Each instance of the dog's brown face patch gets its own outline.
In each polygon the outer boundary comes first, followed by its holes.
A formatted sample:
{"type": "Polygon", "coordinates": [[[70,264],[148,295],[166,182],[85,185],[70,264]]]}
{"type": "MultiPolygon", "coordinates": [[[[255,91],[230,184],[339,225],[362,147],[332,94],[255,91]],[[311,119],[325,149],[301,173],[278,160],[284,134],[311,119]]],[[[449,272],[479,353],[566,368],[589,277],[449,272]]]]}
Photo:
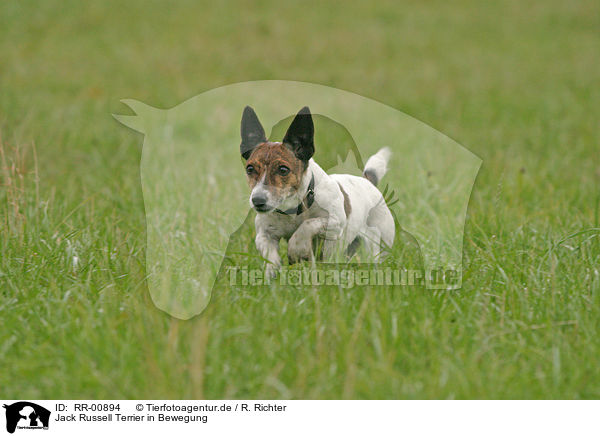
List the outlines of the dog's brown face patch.
{"type": "Polygon", "coordinates": [[[287,198],[299,188],[306,165],[295,156],[293,152],[280,142],[265,142],[258,145],[253,151],[246,163],[246,170],[249,186],[253,189],[261,181],[273,197],[280,200],[287,198]]]}

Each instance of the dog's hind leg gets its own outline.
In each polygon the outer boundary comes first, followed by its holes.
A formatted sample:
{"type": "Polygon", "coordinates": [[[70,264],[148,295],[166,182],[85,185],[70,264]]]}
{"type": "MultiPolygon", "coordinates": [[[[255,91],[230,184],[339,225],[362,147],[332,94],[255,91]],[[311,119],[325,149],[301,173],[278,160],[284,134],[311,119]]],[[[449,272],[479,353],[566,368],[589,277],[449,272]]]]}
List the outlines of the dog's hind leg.
{"type": "Polygon", "coordinates": [[[371,252],[379,262],[383,257],[387,248],[391,248],[393,244],[395,236],[395,225],[393,217],[389,209],[383,200],[371,210],[367,219],[367,230],[365,233],[365,241],[371,252]]]}
{"type": "Polygon", "coordinates": [[[362,231],[360,238],[365,246],[366,253],[369,257],[369,261],[375,262],[379,262],[380,258],[381,246],[381,236],[380,232],[378,228],[369,226],[362,231]]]}
{"type": "Polygon", "coordinates": [[[350,258],[355,255],[361,246],[363,242],[362,238],[360,236],[356,236],[351,242],[348,246],[346,250],[347,257],[350,258]]]}

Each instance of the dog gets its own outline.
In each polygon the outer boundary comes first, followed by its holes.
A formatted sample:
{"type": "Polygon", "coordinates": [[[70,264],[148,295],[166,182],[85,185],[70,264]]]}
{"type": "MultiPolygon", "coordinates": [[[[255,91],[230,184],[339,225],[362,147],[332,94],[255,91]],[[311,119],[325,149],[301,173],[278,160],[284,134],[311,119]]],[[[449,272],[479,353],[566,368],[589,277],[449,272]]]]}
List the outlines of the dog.
{"type": "Polygon", "coordinates": [[[327,174],[312,158],[314,154],[314,125],[309,107],[302,108],[294,118],[281,142],[268,142],[264,130],[254,110],[247,105],[242,114],[240,154],[245,161],[246,176],[251,192],[249,200],[251,206],[257,213],[255,220],[256,235],[255,244],[262,257],[267,260],[266,277],[274,277],[281,266],[279,243],[282,238],[288,241],[287,255],[290,264],[304,260],[315,261],[313,239],[323,240],[322,253],[324,258],[331,258],[339,249],[350,257],[363,243],[367,252],[378,262],[393,243],[395,236],[395,221],[382,194],[376,186],[385,174],[391,153],[388,148],[383,148],[367,160],[362,177],[345,174],[327,174]]]}

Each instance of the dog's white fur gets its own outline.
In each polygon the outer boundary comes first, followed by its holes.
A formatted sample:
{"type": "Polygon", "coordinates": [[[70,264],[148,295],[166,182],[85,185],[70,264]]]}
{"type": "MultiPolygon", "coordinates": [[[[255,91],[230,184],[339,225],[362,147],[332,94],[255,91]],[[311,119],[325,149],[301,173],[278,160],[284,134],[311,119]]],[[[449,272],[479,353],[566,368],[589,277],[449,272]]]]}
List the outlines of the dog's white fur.
{"type": "MultiPolygon", "coordinates": [[[[314,260],[312,241],[315,236],[324,239],[323,250],[325,260],[339,249],[345,251],[356,238],[361,238],[368,251],[376,261],[382,256],[382,246],[392,247],[395,235],[395,225],[393,217],[379,189],[366,178],[345,174],[328,174],[311,158],[302,179],[301,185],[296,194],[289,197],[278,207],[282,211],[296,206],[303,200],[313,175],[315,199],[311,207],[299,215],[290,215],[273,212],[257,214],[255,224],[257,233],[255,241],[257,249],[268,262],[266,269],[268,275],[273,276],[280,267],[279,242],[283,238],[288,240],[288,257],[291,263],[304,259],[314,260]],[[340,185],[349,197],[351,212],[347,217],[344,207],[344,197],[340,185]]],[[[386,172],[390,153],[389,149],[383,148],[369,159],[365,165],[364,172],[374,174],[377,180],[381,180],[386,172]]],[[[263,188],[259,182],[254,188],[252,195],[263,188]]]]}

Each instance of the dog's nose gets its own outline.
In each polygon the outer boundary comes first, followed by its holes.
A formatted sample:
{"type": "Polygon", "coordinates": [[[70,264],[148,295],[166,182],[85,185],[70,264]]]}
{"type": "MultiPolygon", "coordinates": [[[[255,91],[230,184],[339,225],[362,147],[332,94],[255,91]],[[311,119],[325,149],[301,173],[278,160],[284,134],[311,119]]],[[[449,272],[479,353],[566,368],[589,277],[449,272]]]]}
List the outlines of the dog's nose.
{"type": "Polygon", "coordinates": [[[265,207],[267,201],[266,196],[257,195],[252,197],[252,202],[255,207],[260,209],[265,207]]]}

